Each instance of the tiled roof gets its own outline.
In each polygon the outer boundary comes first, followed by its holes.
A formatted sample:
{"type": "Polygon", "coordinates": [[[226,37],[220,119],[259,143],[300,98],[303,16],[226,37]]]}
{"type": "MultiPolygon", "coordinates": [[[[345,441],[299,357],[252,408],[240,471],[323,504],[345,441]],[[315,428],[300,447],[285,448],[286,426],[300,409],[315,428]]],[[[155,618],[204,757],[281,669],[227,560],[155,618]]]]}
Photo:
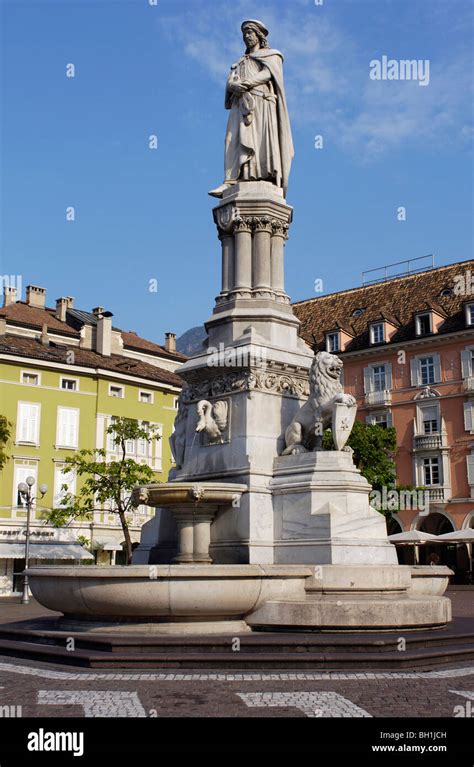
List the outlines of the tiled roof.
{"type": "Polygon", "coordinates": [[[124,347],[128,349],[134,349],[152,354],[182,361],[184,362],[187,358],[186,356],[179,352],[170,352],[160,345],[142,338],[132,331],[121,331],[124,347]]]}
{"type": "Polygon", "coordinates": [[[74,364],[78,366],[105,370],[129,376],[144,378],[159,383],[164,383],[175,386],[181,387],[183,383],[182,379],[174,373],[142,361],[132,359],[119,355],[104,356],[90,350],[82,349],[78,347],[69,347],[52,343],[48,346],[43,345],[39,339],[8,335],[0,337],[0,354],[12,354],[22,357],[57,363],[71,367],[66,356],[69,350],[74,351],[74,364]]]}
{"type": "Polygon", "coordinates": [[[314,298],[292,304],[294,312],[301,322],[300,334],[311,347],[321,349],[325,348],[325,333],[340,327],[349,331],[354,337],[345,348],[346,353],[369,347],[369,323],[385,318],[398,328],[390,343],[395,343],[416,338],[414,314],[432,308],[445,318],[437,333],[443,334],[466,329],[463,304],[471,298],[474,302],[474,294],[441,296],[443,289],[455,287],[455,278],[471,271],[474,285],[474,260],[467,260],[416,274],[314,298]],[[357,309],[363,309],[361,316],[353,316],[357,309]]]}
{"type": "MultiPolygon", "coordinates": [[[[92,312],[88,312],[77,309],[68,309],[66,315],[66,322],[62,322],[55,317],[55,309],[47,307],[43,309],[31,306],[24,302],[16,302],[0,309],[0,318],[5,318],[9,324],[23,326],[28,328],[41,330],[42,326],[46,324],[50,332],[64,335],[79,338],[81,329],[84,324],[97,325],[97,318],[92,312]]],[[[114,326],[114,330],[121,333],[125,348],[145,352],[160,357],[184,362],[188,357],[178,352],[170,352],[160,345],[142,338],[132,331],[125,332],[114,326]]]]}
{"type": "Polygon", "coordinates": [[[66,323],[59,320],[55,317],[55,310],[51,308],[47,308],[43,309],[31,306],[24,302],[16,302],[0,309],[0,318],[5,318],[8,322],[31,328],[36,328],[41,329],[44,324],[47,324],[49,332],[59,333],[79,338],[79,333],[75,329],[71,327],[66,323]]]}

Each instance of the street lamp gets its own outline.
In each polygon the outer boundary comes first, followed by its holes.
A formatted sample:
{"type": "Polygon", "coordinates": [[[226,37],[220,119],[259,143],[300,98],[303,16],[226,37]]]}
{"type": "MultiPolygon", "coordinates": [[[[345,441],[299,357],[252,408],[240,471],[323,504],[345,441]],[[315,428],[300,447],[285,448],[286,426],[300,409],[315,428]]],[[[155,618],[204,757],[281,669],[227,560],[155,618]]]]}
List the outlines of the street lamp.
{"type": "MultiPolygon", "coordinates": [[[[32,494],[32,489],[35,482],[35,478],[29,475],[24,482],[19,483],[18,488],[21,497],[25,500],[27,509],[27,522],[25,536],[25,572],[29,566],[29,552],[30,530],[31,508],[36,499],[32,494]]],[[[22,604],[29,604],[29,594],[28,575],[25,574],[24,579],[23,593],[21,601],[22,604]]],[[[48,489],[46,484],[42,484],[39,488],[41,494],[39,498],[43,498],[48,489]]]]}

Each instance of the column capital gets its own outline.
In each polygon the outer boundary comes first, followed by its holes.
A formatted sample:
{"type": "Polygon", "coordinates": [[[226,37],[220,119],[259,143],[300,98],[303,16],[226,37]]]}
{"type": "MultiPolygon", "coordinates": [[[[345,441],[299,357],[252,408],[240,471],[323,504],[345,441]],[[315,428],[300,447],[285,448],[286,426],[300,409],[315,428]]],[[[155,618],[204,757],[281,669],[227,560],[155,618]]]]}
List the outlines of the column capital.
{"type": "Polygon", "coordinates": [[[272,233],[272,219],[268,216],[260,216],[256,217],[253,217],[253,225],[255,232],[263,232],[272,233]]]}
{"type": "Polygon", "coordinates": [[[273,234],[274,236],[281,237],[285,239],[289,239],[288,238],[289,223],[282,221],[279,219],[272,219],[271,223],[273,234]]]}
{"type": "Polygon", "coordinates": [[[253,225],[253,217],[247,217],[237,216],[233,221],[233,231],[236,233],[244,232],[251,233],[253,225]]]}

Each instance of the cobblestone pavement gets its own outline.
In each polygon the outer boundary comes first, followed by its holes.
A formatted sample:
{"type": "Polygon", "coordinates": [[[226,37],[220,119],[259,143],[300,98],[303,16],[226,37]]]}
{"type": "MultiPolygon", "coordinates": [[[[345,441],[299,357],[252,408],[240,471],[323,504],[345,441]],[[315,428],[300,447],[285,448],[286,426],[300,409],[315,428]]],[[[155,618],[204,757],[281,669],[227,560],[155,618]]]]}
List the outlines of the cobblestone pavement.
{"type": "MultiPolygon", "coordinates": [[[[180,716],[197,717],[411,717],[474,717],[474,662],[429,672],[408,671],[379,673],[266,671],[261,673],[228,671],[206,672],[179,671],[172,673],[153,671],[92,671],[2,656],[0,660],[0,716],[47,717],[154,717],[180,716]]],[[[0,621],[6,623],[47,613],[34,603],[28,607],[5,601],[0,603],[0,621]]],[[[461,589],[449,592],[456,615],[467,617],[474,614],[474,589],[461,589]]]]}

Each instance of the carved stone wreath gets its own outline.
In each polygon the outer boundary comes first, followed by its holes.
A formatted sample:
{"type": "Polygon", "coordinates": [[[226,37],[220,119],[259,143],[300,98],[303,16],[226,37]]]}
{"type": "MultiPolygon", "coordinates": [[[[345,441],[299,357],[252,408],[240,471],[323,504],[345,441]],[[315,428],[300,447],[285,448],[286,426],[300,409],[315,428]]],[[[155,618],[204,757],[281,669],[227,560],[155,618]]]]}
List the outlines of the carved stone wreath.
{"type": "Polygon", "coordinates": [[[191,400],[200,399],[209,396],[213,397],[234,392],[259,390],[277,393],[293,397],[309,397],[309,382],[304,378],[294,377],[290,375],[271,372],[238,371],[224,374],[211,379],[189,384],[189,395],[191,400]]]}

